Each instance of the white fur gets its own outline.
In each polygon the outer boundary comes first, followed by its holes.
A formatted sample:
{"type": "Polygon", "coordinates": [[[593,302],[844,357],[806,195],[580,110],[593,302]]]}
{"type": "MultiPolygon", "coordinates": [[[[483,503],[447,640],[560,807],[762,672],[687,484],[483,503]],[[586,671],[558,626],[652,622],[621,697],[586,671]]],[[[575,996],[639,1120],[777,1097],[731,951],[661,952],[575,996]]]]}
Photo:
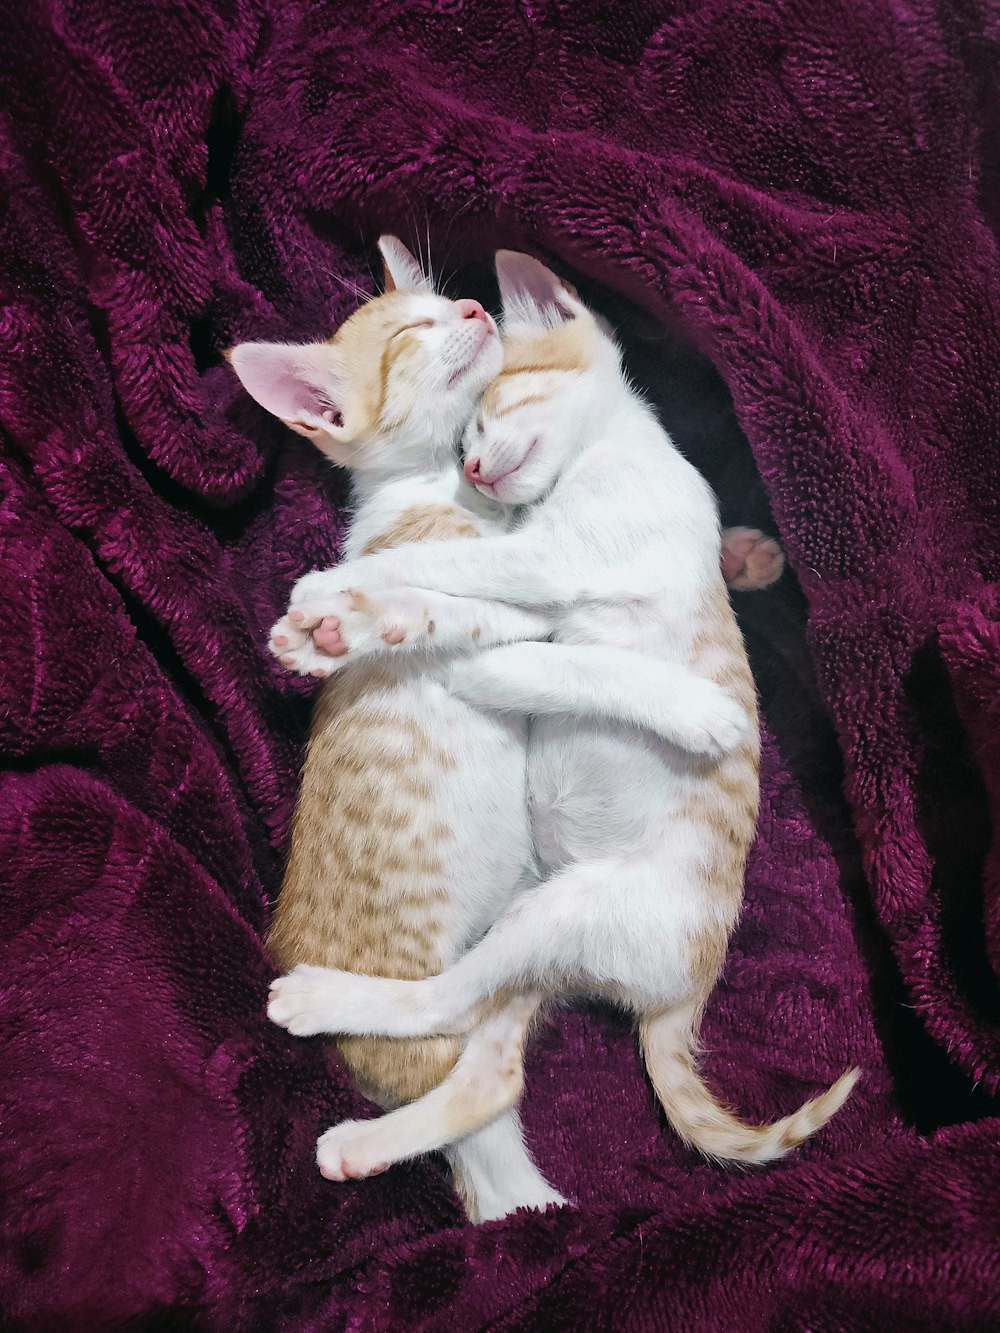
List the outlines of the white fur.
{"type": "MultiPolygon", "coordinates": [[[[597,363],[585,373],[549,372],[548,399],[471,426],[465,442],[503,482],[492,491],[504,503],[529,505],[517,530],[472,543],[447,542],[378,555],[305,577],[291,598],[309,626],[342,603],[344,589],[424,588],[458,598],[484,598],[549,612],[569,666],[537,644],[515,645],[453,669],[453,687],[465,697],[513,708],[543,699],[532,734],[529,780],[535,842],[547,879],[518,898],[477,945],[441,975],[413,982],[366,978],[320,969],[299,969],[276,983],[269,1015],[294,1032],[374,1033],[401,1037],[470,1030],[486,1001],[524,991],[601,994],[650,1017],[690,1003],[695,984],[689,969],[691,934],[708,926],[727,935],[733,924],[734,905],[719,906],[701,876],[702,830],[685,817],[691,798],[713,782],[712,766],[622,722],[585,723],[561,713],[592,710],[596,684],[572,658],[572,649],[593,644],[599,652],[643,654],[654,676],[657,665],[676,670],[672,701],[680,711],[698,712],[698,685],[685,671],[702,606],[719,581],[719,525],[712,493],[625,381],[613,340],[600,334],[597,363]]],[[[544,300],[545,283],[558,284],[550,273],[498,258],[501,288],[521,332],[527,327],[552,328],[555,318],[591,318],[568,291],[544,300]]],[[[448,1129],[440,1096],[431,1107],[417,1103],[380,1121],[379,1152],[405,1157],[407,1141],[448,1129]]],[[[626,701],[629,689],[645,695],[651,677],[643,669],[615,682],[622,717],[649,722],[652,699],[626,701]]]]}
{"type": "MultiPolygon", "coordinates": [[[[410,648],[422,647],[420,655],[398,658],[398,674],[388,702],[400,719],[416,718],[447,746],[455,765],[447,774],[433,774],[434,804],[415,803],[412,811],[429,826],[445,822],[453,834],[438,847],[453,892],[439,912],[442,968],[485,931],[535,873],[527,816],[525,762],[530,691],[488,713],[448,689],[455,665],[477,661],[467,655],[474,629],[483,645],[547,636],[556,622],[547,610],[406,589],[381,597],[375,612],[352,613],[350,597],[339,597],[334,607],[352,651],[347,659],[334,660],[314,647],[311,637],[285,617],[272,630],[272,651],[293,669],[324,674],[385,647],[385,632],[402,628],[410,648]]],[[[405,384],[395,391],[391,426],[350,440],[350,412],[343,427],[323,415],[323,404],[347,402],[330,343],[301,348],[263,344],[234,349],[230,360],[256,397],[351,470],[356,511],[345,549],[349,561],[411,507],[459,503],[467,509],[484,534],[498,536],[506,529],[506,512],[468,486],[455,464],[458,437],[487,381],[499,367],[499,346],[449,391],[441,382],[441,369],[465,357],[463,324],[446,301],[428,291],[417,267],[398,242],[382,244],[397,290],[409,292],[412,319],[436,321],[419,334],[426,346],[426,401],[410,402],[405,384]]],[[[533,646],[561,657],[537,706],[640,721],[698,752],[717,753],[736,744],[747,724],[734,702],[707,681],[686,682],[680,668],[638,677],[642,663],[630,653],[605,649],[602,660],[585,661],[594,650],[533,646]],[[601,673],[618,670],[617,689],[604,692],[594,686],[601,673]],[[693,697],[679,706],[675,699],[688,683],[693,697]],[[574,671],[590,676],[590,688],[582,689],[574,671]]],[[[459,1065],[441,1095],[423,1100],[417,1113],[402,1107],[404,1132],[387,1149],[382,1121],[349,1122],[331,1129],[319,1141],[318,1162],[331,1178],[370,1174],[384,1162],[441,1147],[455,1137],[432,1120],[437,1103],[463,1100],[470,1071],[479,1070],[506,1020],[501,1015],[473,1033],[459,1065]]],[[[466,1134],[450,1150],[457,1171],[478,1199],[477,1210],[484,1216],[558,1200],[523,1149],[511,1097],[504,1095],[494,1109],[479,1108],[480,1131],[466,1134]],[[503,1113],[502,1125],[488,1127],[490,1119],[503,1113]],[[492,1151],[502,1152],[502,1162],[490,1164],[492,1151]]],[[[302,1036],[311,1029],[288,1016],[287,1030],[302,1036]]]]}

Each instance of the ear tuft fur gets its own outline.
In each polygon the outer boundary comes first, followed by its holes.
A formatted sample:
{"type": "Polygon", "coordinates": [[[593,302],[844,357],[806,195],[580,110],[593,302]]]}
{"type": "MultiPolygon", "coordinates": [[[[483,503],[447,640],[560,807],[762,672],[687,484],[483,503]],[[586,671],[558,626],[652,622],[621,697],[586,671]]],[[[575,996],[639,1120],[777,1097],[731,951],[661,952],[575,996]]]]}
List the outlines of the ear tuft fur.
{"type": "Polygon", "coordinates": [[[270,343],[245,343],[230,349],[227,358],[249,394],[267,410],[302,433],[310,434],[319,429],[326,429],[328,420],[324,415],[332,410],[338,412],[339,382],[336,350],[328,343],[293,345],[270,343]]]}
{"type": "Polygon", "coordinates": [[[502,300],[505,329],[526,328],[536,330],[553,329],[587,312],[573,288],[533,257],[514,251],[498,251],[495,258],[496,272],[502,300]]]}
{"type": "Polygon", "coordinates": [[[395,236],[383,235],[378,239],[378,248],[383,260],[383,283],[385,293],[396,291],[433,291],[432,284],[413,255],[395,236]]]}

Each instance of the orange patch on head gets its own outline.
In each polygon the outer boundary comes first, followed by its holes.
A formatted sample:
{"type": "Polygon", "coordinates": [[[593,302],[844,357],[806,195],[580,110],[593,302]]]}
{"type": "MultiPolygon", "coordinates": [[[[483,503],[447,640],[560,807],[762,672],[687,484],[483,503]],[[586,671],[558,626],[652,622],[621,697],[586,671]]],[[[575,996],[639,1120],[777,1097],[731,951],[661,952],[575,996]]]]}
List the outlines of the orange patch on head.
{"type": "Polygon", "coordinates": [[[351,315],[328,341],[337,348],[345,382],[349,387],[345,415],[353,438],[357,438],[376,428],[384,410],[390,371],[397,360],[415,354],[415,338],[399,331],[405,327],[411,307],[411,298],[407,293],[389,292],[367,302],[351,315]]]}
{"type": "Polygon", "coordinates": [[[509,382],[519,375],[576,374],[587,372],[596,356],[598,334],[594,325],[586,319],[574,319],[555,328],[532,335],[514,334],[504,338],[504,367],[484,393],[483,408],[492,414],[501,414],[523,403],[545,401],[545,396],[534,391],[530,394],[522,394],[518,404],[509,382]]]}
{"type": "Polygon", "coordinates": [[[501,393],[498,391],[492,394],[488,408],[493,418],[499,418],[525,407],[546,403],[550,400],[545,394],[537,393],[531,393],[521,397],[502,398],[501,393]]]}

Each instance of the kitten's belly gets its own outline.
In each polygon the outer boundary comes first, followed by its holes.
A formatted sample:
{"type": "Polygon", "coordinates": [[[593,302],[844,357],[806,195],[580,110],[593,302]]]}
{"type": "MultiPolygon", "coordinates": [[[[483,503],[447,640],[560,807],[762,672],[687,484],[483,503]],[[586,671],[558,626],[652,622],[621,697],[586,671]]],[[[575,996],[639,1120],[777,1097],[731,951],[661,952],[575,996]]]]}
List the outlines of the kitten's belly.
{"type": "Polygon", "coordinates": [[[527,805],[527,721],[522,717],[485,713],[457,699],[425,679],[417,687],[422,695],[421,717],[428,734],[447,749],[455,764],[442,774],[432,797],[437,827],[447,832],[437,845],[444,865],[443,882],[448,885],[450,930],[458,952],[486,932],[513,897],[533,877],[534,857],[527,805]]]}
{"type": "Polygon", "coordinates": [[[413,792],[409,837],[426,847],[429,858],[441,868],[432,887],[440,897],[437,911],[444,964],[450,961],[488,929],[528,878],[534,860],[527,806],[526,766],[527,720],[481,711],[452,696],[440,681],[442,672],[425,663],[417,671],[401,672],[389,698],[402,726],[412,730],[415,751],[424,758],[405,762],[387,777],[391,789],[409,785],[413,792]]]}
{"type": "Polygon", "coordinates": [[[552,716],[533,720],[530,737],[528,770],[529,806],[536,853],[548,872],[573,863],[640,851],[659,839],[672,802],[672,782],[664,761],[662,743],[622,726],[552,716]]]}
{"type": "Polygon", "coordinates": [[[488,929],[518,890],[533,878],[534,857],[527,808],[525,719],[480,711],[449,694],[434,666],[400,664],[359,667],[335,675],[321,696],[314,722],[287,867],[277,909],[272,944],[283,967],[304,961],[382,975],[425,975],[440,971],[488,929]]]}

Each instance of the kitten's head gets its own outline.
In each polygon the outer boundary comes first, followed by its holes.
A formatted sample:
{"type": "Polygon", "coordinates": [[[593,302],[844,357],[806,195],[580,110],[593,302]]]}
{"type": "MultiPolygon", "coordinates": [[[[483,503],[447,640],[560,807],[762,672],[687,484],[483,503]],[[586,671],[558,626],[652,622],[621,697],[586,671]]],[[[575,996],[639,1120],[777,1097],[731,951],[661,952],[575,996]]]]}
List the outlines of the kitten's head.
{"type": "Polygon", "coordinates": [[[496,325],[476,300],[452,301],[436,293],[414,257],[394,237],[382,237],[378,244],[384,262],[385,294],[369,301],[356,311],[328,342],[299,345],[249,343],[235,346],[227,356],[249,395],[337,463],[357,470],[402,469],[426,465],[434,453],[449,450],[468,420],[484,387],[500,369],[502,356],[496,325]]]}
{"type": "Polygon", "coordinates": [[[486,390],[478,413],[467,427],[463,441],[466,477],[482,492],[509,506],[534,502],[549,490],[571,457],[588,443],[613,406],[622,384],[619,352],[609,332],[567,284],[536,260],[525,255],[504,251],[497,253],[496,266],[503,306],[503,369],[486,390]]]}

